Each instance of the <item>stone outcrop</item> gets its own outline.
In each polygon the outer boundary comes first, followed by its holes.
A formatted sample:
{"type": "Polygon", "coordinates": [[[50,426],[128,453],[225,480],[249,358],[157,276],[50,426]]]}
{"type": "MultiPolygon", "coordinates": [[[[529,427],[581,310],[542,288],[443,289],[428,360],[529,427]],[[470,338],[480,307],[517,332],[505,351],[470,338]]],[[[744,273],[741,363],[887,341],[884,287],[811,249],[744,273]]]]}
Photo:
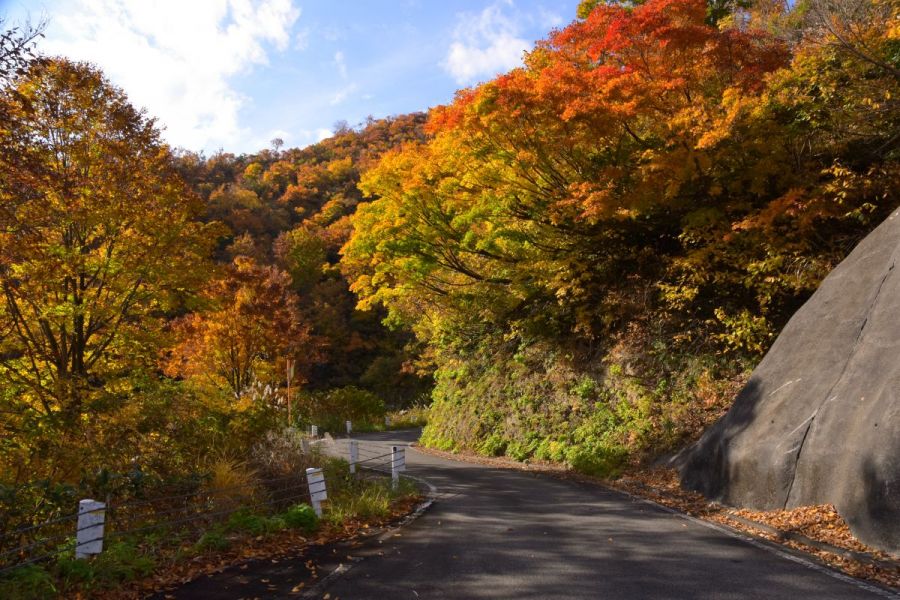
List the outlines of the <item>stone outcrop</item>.
{"type": "Polygon", "coordinates": [[[896,211],[861,243],[831,272],[811,298],[792,317],[729,410],[682,458],[682,485],[731,505],[767,510],[828,503],[834,504],[858,538],[869,544],[893,552],[900,551],[900,303],[900,274],[896,268],[900,252],[900,211],[896,211]]]}

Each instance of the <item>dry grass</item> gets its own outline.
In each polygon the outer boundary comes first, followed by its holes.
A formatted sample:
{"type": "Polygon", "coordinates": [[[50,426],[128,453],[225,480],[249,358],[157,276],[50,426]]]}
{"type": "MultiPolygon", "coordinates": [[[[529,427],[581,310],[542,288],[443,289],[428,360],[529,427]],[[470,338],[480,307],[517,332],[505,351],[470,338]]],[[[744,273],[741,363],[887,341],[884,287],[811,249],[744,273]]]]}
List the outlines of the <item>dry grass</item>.
{"type": "Polygon", "coordinates": [[[221,458],[214,461],[210,466],[210,480],[206,487],[210,498],[216,507],[224,509],[251,504],[257,499],[259,492],[259,479],[256,472],[246,463],[231,459],[221,458]]]}

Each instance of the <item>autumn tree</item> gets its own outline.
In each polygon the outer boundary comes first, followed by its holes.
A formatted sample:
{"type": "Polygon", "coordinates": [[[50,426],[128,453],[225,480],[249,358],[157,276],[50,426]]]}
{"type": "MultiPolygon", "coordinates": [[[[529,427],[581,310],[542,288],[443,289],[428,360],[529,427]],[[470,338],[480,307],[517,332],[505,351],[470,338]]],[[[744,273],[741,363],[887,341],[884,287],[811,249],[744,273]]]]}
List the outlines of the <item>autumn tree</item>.
{"type": "Polygon", "coordinates": [[[11,151],[0,154],[0,222],[0,286],[3,292],[0,372],[9,393],[23,408],[47,417],[75,419],[88,409],[87,401],[100,392],[112,393],[126,385],[132,370],[152,366],[158,346],[161,319],[181,302],[204,274],[204,262],[210,246],[207,229],[195,220],[202,208],[176,173],[169,148],[161,142],[154,121],[132,107],[125,96],[90,65],[59,59],[36,63],[0,96],[4,125],[0,130],[0,145],[11,151]]]}
{"type": "Polygon", "coordinates": [[[377,198],[354,215],[355,233],[345,248],[345,266],[364,305],[383,302],[395,317],[433,328],[436,323],[476,319],[505,328],[510,321],[562,335],[575,330],[594,336],[607,334],[627,318],[630,298],[653,292],[640,288],[665,269],[665,257],[680,252],[679,222],[722,212],[724,206],[762,201],[777,167],[769,149],[744,141],[740,150],[728,129],[739,112],[725,110],[723,100],[745,101],[760,94],[763,76],[786,63],[786,49],[776,40],[760,32],[722,31],[705,23],[705,4],[692,0],[659,0],[631,8],[601,5],[583,19],[553,34],[526,57],[525,65],[476,88],[460,92],[452,105],[435,109],[429,123],[435,139],[389,154],[363,178],[362,188],[377,198]]]}
{"type": "Polygon", "coordinates": [[[288,274],[274,267],[261,266],[248,258],[240,256],[227,268],[224,276],[211,282],[203,293],[210,306],[209,310],[193,313],[179,320],[174,326],[179,342],[166,366],[166,371],[173,376],[182,376],[215,386],[224,386],[237,396],[256,381],[282,381],[284,360],[293,359],[302,383],[302,376],[318,358],[319,342],[313,338],[297,307],[297,299],[291,289],[291,280],[288,274]]]}
{"type": "Polygon", "coordinates": [[[898,203],[897,3],[845,0],[799,3],[792,10],[768,2],[766,15],[735,2],[652,0],[645,2],[584,2],[578,20],[538,42],[521,67],[458,94],[451,104],[432,110],[428,126],[433,138],[387,153],[359,184],[372,200],[358,207],[341,265],[362,308],[387,307],[389,323],[412,328],[426,345],[425,357],[436,367],[435,401],[424,440],[439,446],[555,458],[609,474],[629,452],[672,444],[692,423],[704,422],[703,402],[683,401],[712,380],[737,376],[764,353],[777,331],[849,248],[898,203]]]}
{"type": "Polygon", "coordinates": [[[46,24],[41,22],[34,26],[29,25],[7,28],[5,20],[0,16],[0,83],[6,84],[15,76],[23,73],[28,63],[36,59],[35,43],[42,36],[46,24]]]}

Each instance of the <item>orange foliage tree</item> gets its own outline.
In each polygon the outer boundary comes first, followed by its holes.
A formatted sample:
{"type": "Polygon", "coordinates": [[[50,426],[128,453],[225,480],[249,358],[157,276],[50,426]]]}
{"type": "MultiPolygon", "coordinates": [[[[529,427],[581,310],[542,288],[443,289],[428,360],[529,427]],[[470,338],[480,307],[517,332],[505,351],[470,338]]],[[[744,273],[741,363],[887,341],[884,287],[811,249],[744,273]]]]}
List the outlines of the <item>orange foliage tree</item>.
{"type": "Polygon", "coordinates": [[[541,320],[553,305],[553,321],[564,315],[562,326],[601,334],[637,276],[651,277],[665,267],[664,257],[680,251],[679,233],[682,219],[698,219],[725,206],[759,202],[782,168],[763,140],[746,140],[729,133],[744,103],[762,93],[764,75],[786,64],[785,45],[761,32],[718,29],[706,24],[706,4],[697,0],[655,0],[634,8],[602,5],[583,19],[555,33],[527,56],[524,66],[474,89],[461,91],[453,104],[434,110],[429,125],[435,140],[389,155],[363,179],[363,189],[378,198],[355,214],[356,233],[344,249],[346,270],[356,276],[354,287],[365,305],[377,300],[417,321],[424,303],[501,322],[530,314],[541,320]]]}
{"type": "Polygon", "coordinates": [[[524,66],[458,94],[452,104],[432,110],[428,126],[433,138],[387,154],[360,182],[373,201],[357,208],[342,264],[363,308],[384,305],[392,322],[411,326],[428,345],[427,357],[437,366],[435,400],[424,441],[441,446],[557,458],[609,471],[636,445],[672,442],[679,425],[710,417],[685,400],[713,368],[738,373],[767,348],[777,330],[853,243],[897,204],[900,115],[896,3],[858,0],[817,0],[788,9],[775,1],[747,12],[739,1],[651,0],[632,3],[583,2],[579,20],[553,33],[525,56],[524,66]]]}
{"type": "Polygon", "coordinates": [[[191,314],[179,320],[174,326],[179,342],[165,366],[170,375],[198,379],[217,386],[223,384],[237,396],[256,381],[280,381],[286,359],[292,359],[300,375],[318,360],[319,344],[303,321],[297,306],[297,298],[291,290],[290,275],[273,267],[260,266],[247,257],[237,257],[222,277],[212,281],[203,294],[211,306],[210,310],[191,314]]]}
{"type": "Polygon", "coordinates": [[[206,257],[211,249],[211,229],[196,221],[202,207],[175,171],[173,158],[153,122],[140,112],[92,66],[60,59],[34,63],[0,98],[0,142],[5,150],[0,155],[0,284],[4,298],[0,307],[0,374],[12,396],[45,416],[63,415],[75,419],[88,409],[86,402],[100,393],[126,390],[133,371],[147,368],[148,358],[163,344],[158,325],[200,284],[207,271],[206,257]]]}

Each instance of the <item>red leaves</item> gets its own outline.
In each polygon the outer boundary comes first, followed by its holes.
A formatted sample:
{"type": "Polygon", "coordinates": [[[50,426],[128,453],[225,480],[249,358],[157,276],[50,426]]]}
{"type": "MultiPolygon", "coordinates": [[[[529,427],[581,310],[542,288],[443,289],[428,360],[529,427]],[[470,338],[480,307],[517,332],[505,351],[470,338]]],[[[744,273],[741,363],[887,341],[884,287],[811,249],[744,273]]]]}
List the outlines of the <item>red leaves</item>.
{"type": "Polygon", "coordinates": [[[172,375],[201,377],[220,376],[236,394],[242,392],[252,381],[259,363],[285,357],[297,357],[302,371],[318,358],[319,343],[311,336],[309,327],[302,319],[288,274],[273,267],[264,267],[241,255],[230,266],[226,276],[210,283],[205,294],[210,302],[217,305],[216,309],[207,313],[194,313],[182,319],[176,327],[180,342],[167,366],[167,372],[172,375]]]}

